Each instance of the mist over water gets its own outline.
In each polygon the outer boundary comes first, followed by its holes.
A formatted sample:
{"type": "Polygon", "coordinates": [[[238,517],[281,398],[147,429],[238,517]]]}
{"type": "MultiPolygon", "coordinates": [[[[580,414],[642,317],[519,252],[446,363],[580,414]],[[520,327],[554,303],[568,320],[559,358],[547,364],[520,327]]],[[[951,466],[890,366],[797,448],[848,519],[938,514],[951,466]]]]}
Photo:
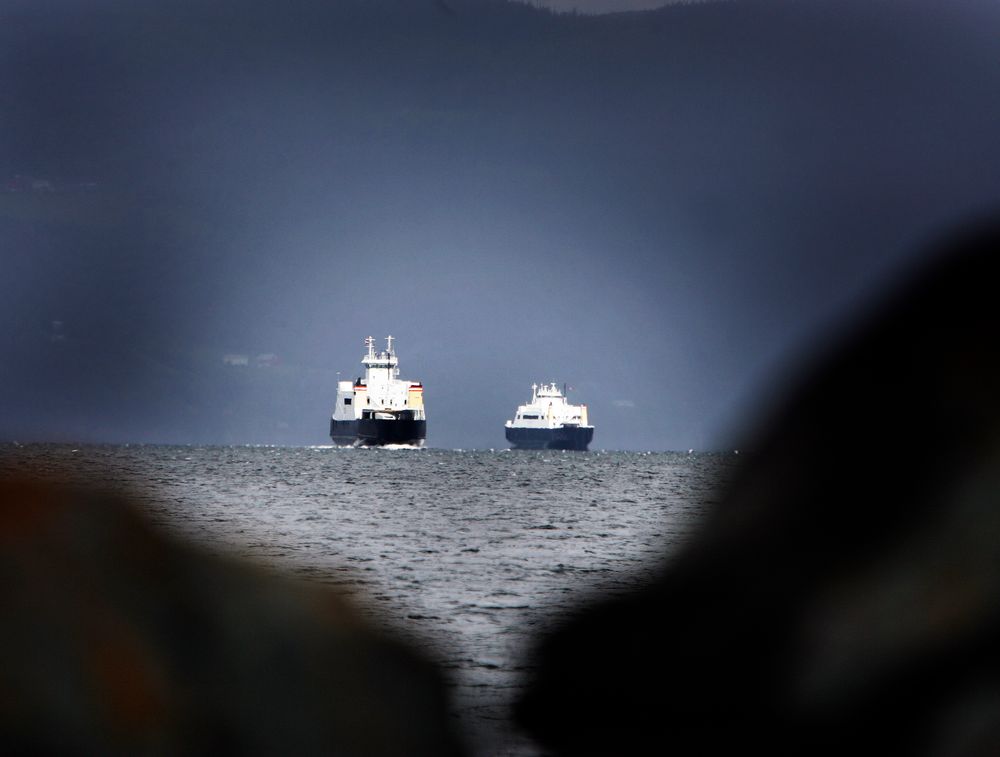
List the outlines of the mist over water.
{"type": "Polygon", "coordinates": [[[56,479],[71,478],[97,486],[130,489],[150,516],[163,527],[210,550],[247,558],[308,580],[330,584],[352,595],[365,614],[426,651],[443,667],[452,686],[455,714],[476,755],[534,755],[540,752],[512,726],[507,709],[524,684],[528,647],[560,611],[595,594],[621,592],[654,575],[664,559],[688,537],[734,464],[734,456],[666,453],[471,452],[330,448],[7,445],[0,451],[0,474],[28,470],[56,479]]]}

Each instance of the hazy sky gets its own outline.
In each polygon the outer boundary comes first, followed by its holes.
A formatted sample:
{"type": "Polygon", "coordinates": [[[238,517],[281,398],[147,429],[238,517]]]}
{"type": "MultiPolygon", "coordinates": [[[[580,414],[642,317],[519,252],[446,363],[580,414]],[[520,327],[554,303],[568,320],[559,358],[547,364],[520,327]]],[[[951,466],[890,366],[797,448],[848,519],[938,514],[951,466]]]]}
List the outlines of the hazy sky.
{"type": "Polygon", "coordinates": [[[648,14],[557,16],[500,0],[342,0],[338,3],[165,0],[52,0],[0,8],[0,366],[0,440],[313,444],[325,442],[337,378],[358,375],[365,336],[395,335],[404,377],[425,381],[431,446],[503,448],[503,425],[536,381],[568,382],[572,400],[589,404],[597,449],[701,449],[734,444],[745,417],[794,375],[800,356],[822,350],[844,322],[921,258],[924,242],[1000,201],[1000,80],[995,45],[1000,8],[974,0],[942,4],[928,0],[763,0],[675,5],[648,14]],[[224,364],[229,354],[248,356],[245,369],[224,364]]]}

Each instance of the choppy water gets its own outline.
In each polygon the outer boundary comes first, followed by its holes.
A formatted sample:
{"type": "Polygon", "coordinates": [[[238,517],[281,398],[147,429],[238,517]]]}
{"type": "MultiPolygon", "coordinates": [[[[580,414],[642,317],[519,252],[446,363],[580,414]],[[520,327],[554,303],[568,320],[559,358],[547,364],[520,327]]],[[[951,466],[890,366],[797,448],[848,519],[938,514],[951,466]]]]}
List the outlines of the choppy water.
{"type": "Polygon", "coordinates": [[[466,452],[441,450],[309,448],[118,446],[74,447],[39,445],[4,449],[0,468],[30,464],[35,471],[82,476],[100,484],[126,485],[138,492],[155,520],[211,549],[246,556],[309,580],[334,585],[354,595],[363,611],[434,654],[451,680],[456,715],[476,755],[529,755],[541,753],[509,723],[507,709],[520,689],[528,646],[559,609],[598,591],[625,590],[648,576],[687,538],[734,462],[729,456],[678,453],[466,452]]]}

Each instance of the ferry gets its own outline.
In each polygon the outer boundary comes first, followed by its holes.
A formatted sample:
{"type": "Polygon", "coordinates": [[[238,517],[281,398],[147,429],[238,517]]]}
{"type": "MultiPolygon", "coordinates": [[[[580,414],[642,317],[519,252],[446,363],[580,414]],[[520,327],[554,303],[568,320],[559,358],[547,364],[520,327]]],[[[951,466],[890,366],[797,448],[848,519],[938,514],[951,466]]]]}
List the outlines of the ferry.
{"type": "Polygon", "coordinates": [[[376,352],[373,337],[369,336],[364,341],[367,351],[361,361],[365,371],[364,378],[338,382],[336,400],[330,423],[330,436],[335,444],[346,446],[361,446],[400,445],[423,446],[426,438],[426,418],[423,400],[423,386],[421,382],[399,379],[398,358],[393,348],[393,339],[391,335],[386,338],[387,350],[376,352]]]}
{"type": "Polygon", "coordinates": [[[532,384],[532,397],[530,403],[519,406],[514,418],[505,423],[505,434],[513,449],[549,449],[586,451],[593,437],[594,427],[588,423],[587,405],[573,405],[568,403],[565,395],[554,382],[550,384],[532,384]]]}

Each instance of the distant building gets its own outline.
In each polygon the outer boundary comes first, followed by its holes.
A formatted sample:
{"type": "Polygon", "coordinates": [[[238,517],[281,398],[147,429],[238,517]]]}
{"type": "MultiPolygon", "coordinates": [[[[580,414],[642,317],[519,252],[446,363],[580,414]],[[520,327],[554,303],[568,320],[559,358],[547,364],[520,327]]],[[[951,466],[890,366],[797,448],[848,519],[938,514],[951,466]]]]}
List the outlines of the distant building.
{"type": "Polygon", "coordinates": [[[19,175],[15,175],[7,180],[4,185],[4,191],[9,192],[18,192],[27,191],[29,187],[28,179],[19,175]]]}
{"type": "Polygon", "coordinates": [[[71,181],[19,174],[15,174],[0,182],[0,191],[11,193],[55,193],[94,192],[100,188],[98,182],[90,180],[71,181]]]}
{"type": "Polygon", "coordinates": [[[9,192],[52,192],[55,188],[53,182],[48,179],[17,174],[9,178],[4,184],[4,191],[9,192]]]}
{"type": "Polygon", "coordinates": [[[256,356],[255,361],[257,367],[272,367],[279,364],[279,360],[278,356],[272,353],[261,353],[256,356]]]}

